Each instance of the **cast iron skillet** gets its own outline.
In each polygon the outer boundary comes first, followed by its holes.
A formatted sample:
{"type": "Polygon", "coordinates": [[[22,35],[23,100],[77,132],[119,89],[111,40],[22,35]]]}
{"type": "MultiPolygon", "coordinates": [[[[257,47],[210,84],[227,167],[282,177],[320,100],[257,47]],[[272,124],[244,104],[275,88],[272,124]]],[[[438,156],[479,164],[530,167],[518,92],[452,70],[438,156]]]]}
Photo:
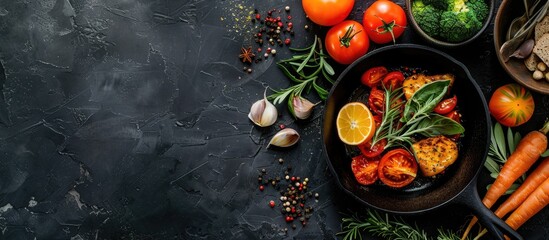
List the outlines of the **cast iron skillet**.
{"type": "Polygon", "coordinates": [[[486,101],[480,89],[464,65],[445,53],[423,46],[408,44],[399,44],[374,50],[359,59],[344,70],[331,90],[324,111],[322,125],[323,148],[326,155],[329,167],[335,176],[338,184],[343,190],[361,202],[373,208],[383,211],[398,214],[417,214],[433,210],[450,203],[462,204],[468,207],[479,217],[479,221],[496,237],[503,239],[502,229],[506,235],[516,239],[522,239],[520,235],[512,229],[483,205],[477,191],[476,184],[477,176],[483,166],[487,155],[490,138],[491,122],[486,101]],[[465,133],[461,140],[458,160],[448,168],[444,175],[434,181],[427,180],[420,178],[403,189],[395,190],[380,184],[365,186],[358,184],[351,170],[351,158],[354,154],[358,154],[339,140],[335,123],[338,112],[346,103],[353,101],[364,101],[369,89],[360,84],[360,77],[367,69],[375,66],[384,66],[390,68],[407,67],[428,70],[430,74],[445,73],[453,73],[456,77],[452,91],[458,98],[465,133]]]}

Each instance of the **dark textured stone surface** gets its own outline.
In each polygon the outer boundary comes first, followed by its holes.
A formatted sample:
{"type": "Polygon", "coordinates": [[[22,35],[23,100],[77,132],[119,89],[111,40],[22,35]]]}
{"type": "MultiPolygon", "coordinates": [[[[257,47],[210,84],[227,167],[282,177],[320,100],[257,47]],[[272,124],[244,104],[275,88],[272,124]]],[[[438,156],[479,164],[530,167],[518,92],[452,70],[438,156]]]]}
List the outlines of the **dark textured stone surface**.
{"type": "MultiPolygon", "coordinates": [[[[266,86],[278,89],[289,86],[287,80],[273,62],[291,55],[286,47],[278,49],[279,55],[253,65],[253,74],[244,73],[238,57],[240,47],[252,44],[253,26],[245,19],[254,8],[263,13],[269,9],[290,6],[296,33],[293,46],[304,46],[311,43],[315,34],[323,36],[327,29],[314,26],[305,19],[299,1],[109,0],[0,0],[0,186],[0,239],[195,239],[332,239],[340,229],[341,213],[360,212],[365,209],[337,188],[330,175],[321,149],[320,124],[321,105],[310,120],[295,122],[282,104],[278,106],[281,117],[273,127],[262,129],[253,126],[247,117],[250,105],[261,97],[266,86]],[[281,176],[288,165],[293,166],[292,174],[310,178],[310,191],[320,193],[320,199],[307,201],[315,210],[307,226],[292,230],[278,210],[267,207],[270,199],[278,200],[279,194],[269,186],[263,193],[258,190],[257,174],[264,167],[270,176],[281,176]],[[266,149],[267,142],[278,129],[279,123],[299,130],[303,140],[290,149],[266,149]],[[305,24],[312,26],[309,31],[302,30],[305,24]],[[285,160],[283,166],[278,163],[279,157],[285,160]]],[[[496,87],[512,81],[501,68],[494,54],[491,31],[487,31],[478,41],[465,48],[446,51],[469,67],[487,97],[496,87]]],[[[451,206],[421,216],[404,218],[435,234],[438,226],[458,230],[470,212],[457,206],[451,206]]],[[[549,214],[546,208],[519,230],[528,239],[541,239],[549,234],[546,220],[549,214]]],[[[526,132],[540,127],[549,112],[549,98],[534,93],[537,106],[533,120],[517,129],[526,132]]],[[[358,1],[350,18],[362,21],[362,12],[371,1],[358,1]]],[[[423,43],[409,27],[399,42],[423,43]]],[[[480,185],[485,187],[487,178],[484,172],[480,185]]],[[[344,68],[333,64],[339,72],[344,68]]]]}

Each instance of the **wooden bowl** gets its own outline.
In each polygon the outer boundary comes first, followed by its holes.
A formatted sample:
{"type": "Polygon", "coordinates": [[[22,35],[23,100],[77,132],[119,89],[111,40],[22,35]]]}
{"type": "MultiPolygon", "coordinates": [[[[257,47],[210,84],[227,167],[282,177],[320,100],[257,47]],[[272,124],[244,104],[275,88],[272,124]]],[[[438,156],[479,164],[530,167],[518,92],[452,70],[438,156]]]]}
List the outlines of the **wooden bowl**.
{"type": "Polygon", "coordinates": [[[549,94],[549,83],[544,80],[537,81],[533,79],[532,74],[526,67],[523,59],[512,58],[507,62],[504,61],[503,57],[500,53],[499,50],[505,41],[505,35],[510,24],[513,19],[523,14],[525,10],[522,0],[504,0],[500,6],[495,18],[494,27],[494,42],[496,54],[499,62],[504,69],[515,81],[533,91],[545,94],[549,94]]]}
{"type": "Polygon", "coordinates": [[[484,0],[488,5],[489,9],[489,13],[483,24],[482,28],[474,35],[468,39],[461,42],[449,42],[439,39],[430,36],[421,29],[415,19],[412,13],[412,4],[413,0],[407,0],[405,1],[408,18],[410,24],[418,35],[422,37],[425,40],[431,45],[440,47],[445,48],[454,48],[463,46],[468,44],[472,42],[476,39],[483,34],[490,24],[494,12],[495,6],[495,0],[484,0]]]}

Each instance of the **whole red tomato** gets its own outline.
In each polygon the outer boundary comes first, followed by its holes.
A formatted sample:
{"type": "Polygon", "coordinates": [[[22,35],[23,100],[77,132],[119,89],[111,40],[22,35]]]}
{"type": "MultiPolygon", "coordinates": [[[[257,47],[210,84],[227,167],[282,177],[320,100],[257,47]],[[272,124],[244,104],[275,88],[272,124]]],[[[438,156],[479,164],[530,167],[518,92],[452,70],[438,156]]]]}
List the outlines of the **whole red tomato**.
{"type": "Polygon", "coordinates": [[[368,50],[369,46],[369,41],[367,33],[364,30],[361,24],[352,20],[346,20],[330,28],[326,35],[325,42],[327,51],[332,58],[337,62],[341,64],[349,64],[365,54],[368,50]]]}
{"type": "Polygon", "coordinates": [[[415,159],[410,152],[401,148],[397,148],[399,149],[394,149],[386,153],[382,158],[379,164],[378,169],[378,174],[381,181],[388,186],[392,187],[397,188],[403,187],[409,184],[414,180],[417,175],[417,169],[418,167],[415,159]]]}
{"type": "Polygon", "coordinates": [[[351,168],[354,175],[356,179],[360,184],[365,185],[369,185],[374,183],[378,178],[378,173],[377,171],[380,158],[368,158],[363,155],[359,155],[352,158],[351,168]]]}
{"type": "Polygon", "coordinates": [[[490,112],[498,122],[505,126],[512,127],[518,126],[528,121],[532,117],[535,107],[534,100],[530,92],[520,85],[512,83],[514,84],[509,84],[499,87],[493,94],[489,102],[489,108],[490,112]]]}
{"type": "Polygon", "coordinates": [[[407,24],[406,12],[399,5],[387,0],[378,0],[365,10],[363,17],[363,25],[367,32],[370,39],[377,44],[384,44],[392,41],[394,43],[396,38],[400,37],[404,31],[407,24]]]}
{"type": "Polygon", "coordinates": [[[302,5],[305,12],[311,21],[319,25],[324,26],[332,26],[337,24],[345,20],[351,11],[354,5],[354,0],[302,0],[302,5]]]}

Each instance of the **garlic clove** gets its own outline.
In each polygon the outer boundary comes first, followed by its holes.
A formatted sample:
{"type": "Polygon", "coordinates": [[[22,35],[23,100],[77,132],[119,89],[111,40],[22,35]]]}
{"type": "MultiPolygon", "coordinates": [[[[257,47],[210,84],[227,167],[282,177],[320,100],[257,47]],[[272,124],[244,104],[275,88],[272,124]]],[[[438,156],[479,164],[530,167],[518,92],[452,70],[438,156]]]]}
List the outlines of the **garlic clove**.
{"type": "Polygon", "coordinates": [[[291,128],[285,128],[275,134],[268,144],[267,148],[271,146],[271,145],[281,147],[289,147],[295,144],[299,141],[300,137],[300,136],[297,132],[297,131],[291,128]]]}
{"type": "Polygon", "coordinates": [[[514,57],[516,58],[523,59],[527,57],[531,54],[534,47],[534,43],[535,43],[533,39],[529,39],[524,42],[524,43],[520,45],[518,49],[517,48],[510,57],[514,57]]]}
{"type": "Polygon", "coordinates": [[[308,100],[299,96],[295,97],[293,97],[292,102],[292,114],[298,119],[304,120],[305,119],[309,118],[312,112],[314,107],[320,103],[320,102],[314,104],[308,100]]]}
{"type": "Polygon", "coordinates": [[[278,114],[276,107],[271,103],[267,100],[266,93],[267,89],[265,89],[264,98],[255,102],[251,107],[248,117],[253,123],[261,127],[267,127],[272,125],[276,122],[278,114]]]}

